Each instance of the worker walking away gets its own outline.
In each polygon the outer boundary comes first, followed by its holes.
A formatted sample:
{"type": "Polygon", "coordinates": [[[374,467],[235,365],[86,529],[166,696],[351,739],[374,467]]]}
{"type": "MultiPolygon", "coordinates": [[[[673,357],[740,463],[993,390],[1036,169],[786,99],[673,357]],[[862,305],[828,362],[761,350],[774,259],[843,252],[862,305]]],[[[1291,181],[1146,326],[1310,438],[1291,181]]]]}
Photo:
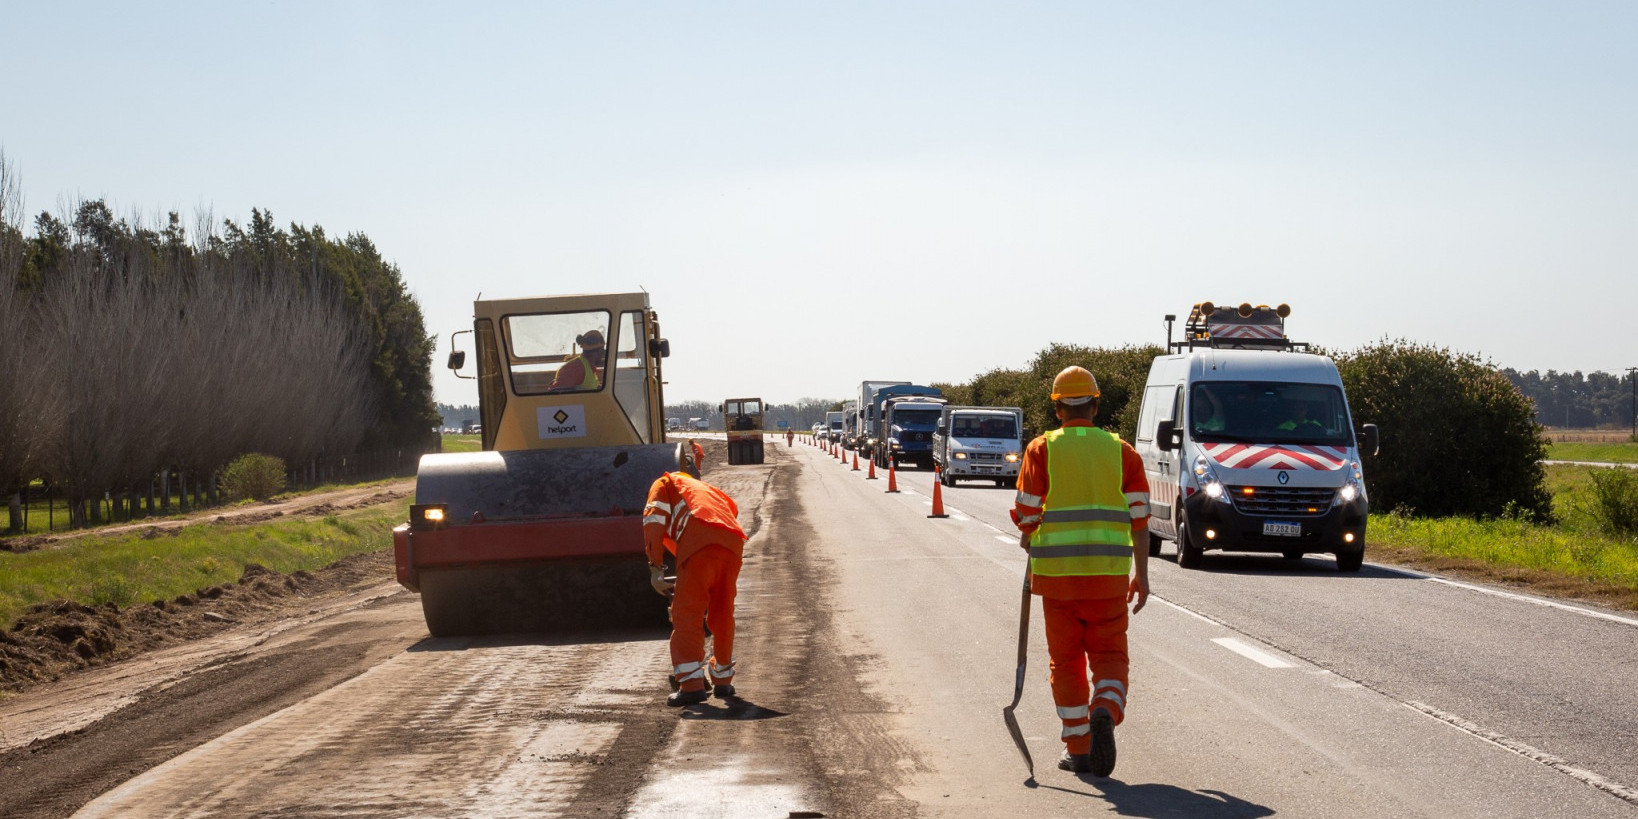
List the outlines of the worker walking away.
{"type": "Polygon", "coordinates": [[[1028,446],[1019,472],[1013,518],[1023,534],[1019,544],[1029,552],[1032,593],[1041,596],[1050,661],[1050,683],[1066,747],[1057,765],[1064,770],[1107,777],[1114,769],[1116,758],[1114,727],[1123,721],[1128,694],[1127,603],[1134,615],[1144,607],[1149,593],[1147,549],[1132,546],[1145,541],[1150,496],[1141,458],[1132,446],[1094,424],[1100,393],[1092,372],[1074,365],[1056,375],[1051,396],[1061,427],[1035,438],[1028,446]]]}
{"type": "Polygon", "coordinates": [[[644,511],[643,532],[652,585],[662,594],[672,590],[670,651],[673,677],[679,688],[668,697],[667,706],[678,707],[700,703],[708,698],[707,676],[721,699],[735,696],[734,623],[733,610],[745,536],[737,521],[737,505],[725,492],[682,471],[664,474],[651,485],[644,511]],[[663,561],[667,550],[675,554],[677,573],[674,589],[663,577],[663,561]],[[705,626],[712,634],[712,656],[705,655],[705,626]]]}

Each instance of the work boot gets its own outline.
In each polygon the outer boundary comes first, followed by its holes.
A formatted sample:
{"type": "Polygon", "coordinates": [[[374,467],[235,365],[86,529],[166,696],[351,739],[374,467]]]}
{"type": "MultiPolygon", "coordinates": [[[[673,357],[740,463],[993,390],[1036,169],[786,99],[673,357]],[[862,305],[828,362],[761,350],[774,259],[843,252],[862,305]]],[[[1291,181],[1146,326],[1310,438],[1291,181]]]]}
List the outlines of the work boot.
{"type": "Polygon", "coordinates": [[[1058,761],[1058,768],[1075,773],[1089,773],[1092,769],[1091,757],[1086,754],[1072,754],[1066,749],[1061,755],[1058,761]]]}
{"type": "Polygon", "coordinates": [[[719,698],[725,700],[736,696],[735,687],[731,684],[718,684],[715,689],[715,695],[719,698]]]}
{"type": "Polygon", "coordinates": [[[1097,777],[1108,777],[1115,768],[1117,755],[1112,716],[1104,709],[1100,708],[1093,711],[1091,718],[1091,747],[1089,756],[1091,772],[1097,777]]]}
{"type": "Polygon", "coordinates": [[[711,693],[703,688],[697,690],[680,690],[669,695],[666,701],[668,707],[682,707],[705,702],[711,693]]]}

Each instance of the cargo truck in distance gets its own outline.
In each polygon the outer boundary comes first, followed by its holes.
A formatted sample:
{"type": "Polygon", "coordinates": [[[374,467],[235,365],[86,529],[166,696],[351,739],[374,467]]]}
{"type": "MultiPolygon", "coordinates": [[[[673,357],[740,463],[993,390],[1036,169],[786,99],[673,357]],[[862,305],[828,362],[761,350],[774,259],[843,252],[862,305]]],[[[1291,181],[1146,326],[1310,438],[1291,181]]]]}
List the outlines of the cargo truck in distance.
{"type": "Polygon", "coordinates": [[[940,390],[934,387],[910,384],[881,387],[875,391],[872,403],[873,426],[870,432],[871,454],[878,467],[886,468],[906,463],[913,463],[931,469],[933,465],[931,439],[945,401],[940,390]]]}
{"type": "Polygon", "coordinates": [[[1358,572],[1363,562],[1368,506],[1360,455],[1376,452],[1378,432],[1374,424],[1354,425],[1336,366],[1329,358],[1306,352],[1307,345],[1288,340],[1283,326],[1290,308],[1244,305],[1222,308],[1205,301],[1192,307],[1181,342],[1168,341],[1169,354],[1155,358],[1145,385],[1134,444],[1143,461],[1151,492],[1150,553],[1159,554],[1162,539],[1175,542],[1180,568],[1199,568],[1206,550],[1277,553],[1294,560],[1310,553],[1333,553],[1339,571],[1358,572]]]}
{"type": "Polygon", "coordinates": [[[827,411],[826,416],[826,425],[824,433],[824,440],[831,443],[839,443],[842,439],[844,432],[844,413],[840,411],[827,411]]]}
{"type": "Polygon", "coordinates": [[[848,402],[855,416],[854,426],[858,440],[859,451],[868,458],[874,458],[879,417],[879,406],[876,401],[876,392],[884,388],[912,385],[909,381],[868,380],[861,382],[857,400],[848,402]]]}
{"type": "MultiPolygon", "coordinates": [[[[555,630],[590,625],[666,623],[667,601],[649,583],[641,529],[648,488],[656,477],[674,470],[699,474],[690,446],[666,441],[660,363],[670,352],[645,293],[565,296],[476,301],[472,333],[482,422],[482,452],[427,454],[420,461],[410,520],[393,531],[396,580],[419,594],[427,626],[434,636],[555,630]]],[[[466,352],[453,351],[448,365],[459,374],[466,352]]]]}
{"type": "Polygon", "coordinates": [[[720,409],[723,414],[726,431],[729,465],[764,464],[764,443],[763,439],[764,407],[761,398],[732,398],[724,401],[720,409]]]}
{"type": "Polygon", "coordinates": [[[999,486],[1015,485],[1026,440],[1021,407],[946,406],[942,410],[932,441],[933,461],[945,485],[953,487],[962,479],[987,479],[999,486]]]}

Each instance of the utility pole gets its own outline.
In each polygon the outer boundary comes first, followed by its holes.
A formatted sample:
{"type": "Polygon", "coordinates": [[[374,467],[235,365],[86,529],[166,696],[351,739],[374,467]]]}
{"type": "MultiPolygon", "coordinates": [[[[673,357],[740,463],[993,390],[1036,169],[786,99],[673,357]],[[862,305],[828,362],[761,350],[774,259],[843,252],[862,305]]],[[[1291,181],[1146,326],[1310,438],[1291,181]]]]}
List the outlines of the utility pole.
{"type": "Polygon", "coordinates": [[[1638,443],[1638,367],[1628,367],[1627,372],[1632,388],[1632,439],[1638,443]]]}

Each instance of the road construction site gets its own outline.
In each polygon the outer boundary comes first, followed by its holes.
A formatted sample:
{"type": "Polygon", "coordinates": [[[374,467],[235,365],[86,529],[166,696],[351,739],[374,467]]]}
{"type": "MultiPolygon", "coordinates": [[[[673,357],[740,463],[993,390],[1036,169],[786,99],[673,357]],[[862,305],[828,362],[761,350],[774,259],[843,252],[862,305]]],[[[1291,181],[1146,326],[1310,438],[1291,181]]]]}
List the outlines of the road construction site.
{"type": "Polygon", "coordinates": [[[737,498],[749,540],[739,587],[738,697],[675,710],[664,706],[669,664],[664,626],[451,638],[430,638],[416,595],[398,588],[384,564],[379,584],[322,601],[294,602],[288,617],[71,676],[0,702],[0,816],[886,816],[1424,816],[1609,817],[1638,815],[1638,689],[1638,620],[1575,602],[1538,598],[1367,563],[1359,573],[1337,573],[1331,559],[1209,553],[1199,570],[1178,569],[1172,546],[1150,563],[1154,599],[1131,623],[1132,688],[1113,777],[1076,776],[1051,767],[1060,747],[1038,609],[1032,625],[1020,722],[1037,767],[1031,778],[1000,717],[1013,692],[1023,554],[1009,519],[1010,488],[936,485],[930,470],[877,471],[818,446],[768,437],[763,464],[726,465],[721,441],[706,438],[705,477],[737,498]]]}

